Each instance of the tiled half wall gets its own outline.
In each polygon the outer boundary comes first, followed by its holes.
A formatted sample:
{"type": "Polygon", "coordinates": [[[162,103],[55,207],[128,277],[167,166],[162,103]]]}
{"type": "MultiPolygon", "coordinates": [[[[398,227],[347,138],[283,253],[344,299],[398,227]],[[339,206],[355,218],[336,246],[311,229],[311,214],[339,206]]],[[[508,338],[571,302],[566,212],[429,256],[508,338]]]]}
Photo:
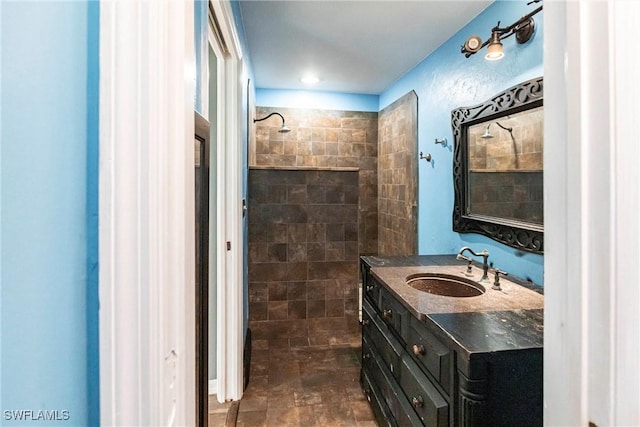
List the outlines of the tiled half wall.
{"type": "Polygon", "coordinates": [[[378,250],[378,194],[377,179],[378,167],[377,163],[378,149],[378,114],[374,112],[286,108],[256,107],[255,118],[262,118],[273,112],[279,112],[284,116],[287,126],[292,130],[288,133],[278,133],[282,121],[277,116],[255,123],[255,135],[250,138],[249,155],[249,166],[284,168],[329,168],[344,167],[357,168],[359,177],[359,251],[361,255],[376,255],[378,250]]]}
{"type": "Polygon", "coordinates": [[[357,168],[351,171],[309,170],[275,170],[251,168],[249,172],[249,321],[256,347],[294,347],[314,345],[334,345],[358,343],[360,339],[358,324],[358,199],[359,189],[357,168]]]}

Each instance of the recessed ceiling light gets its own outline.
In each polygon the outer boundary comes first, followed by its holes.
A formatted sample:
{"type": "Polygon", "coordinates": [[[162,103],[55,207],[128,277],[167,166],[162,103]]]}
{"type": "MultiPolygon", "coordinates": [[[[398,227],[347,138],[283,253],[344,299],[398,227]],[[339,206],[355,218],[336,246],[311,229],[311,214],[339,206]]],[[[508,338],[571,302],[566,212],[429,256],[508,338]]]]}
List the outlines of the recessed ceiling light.
{"type": "Polygon", "coordinates": [[[310,85],[317,84],[320,80],[317,76],[311,75],[305,75],[300,79],[302,83],[310,85]]]}

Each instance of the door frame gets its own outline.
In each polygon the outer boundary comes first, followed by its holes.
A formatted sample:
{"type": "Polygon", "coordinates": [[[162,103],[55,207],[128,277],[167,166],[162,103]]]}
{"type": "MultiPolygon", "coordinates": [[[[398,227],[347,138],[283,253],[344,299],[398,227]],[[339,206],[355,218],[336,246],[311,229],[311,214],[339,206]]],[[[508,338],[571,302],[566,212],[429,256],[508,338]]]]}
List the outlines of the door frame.
{"type": "Polygon", "coordinates": [[[633,46],[640,6],[636,1],[606,0],[607,1],[549,2],[545,4],[544,30],[545,120],[544,183],[545,205],[545,290],[544,349],[545,425],[639,425],[640,415],[637,409],[640,392],[640,334],[640,291],[637,285],[637,266],[640,261],[638,214],[640,203],[640,173],[636,163],[640,153],[637,142],[640,88],[637,83],[640,64],[633,46]]]}
{"type": "MultiPolygon", "coordinates": [[[[194,3],[157,0],[151,5],[143,0],[134,0],[127,2],[100,2],[100,123],[99,242],[100,416],[102,425],[194,425],[196,418],[195,316],[194,155],[192,140],[195,132],[193,115],[195,94],[194,3]]],[[[227,48],[220,87],[222,95],[218,157],[225,168],[219,168],[218,187],[220,193],[218,230],[225,243],[219,259],[219,319],[218,398],[222,400],[239,399],[242,395],[242,346],[243,328],[240,133],[242,56],[229,0],[210,2],[227,48]],[[231,251],[226,250],[226,241],[231,242],[231,251]]]]}
{"type": "Polygon", "coordinates": [[[146,425],[178,426],[195,424],[195,270],[194,143],[194,116],[195,83],[191,73],[194,69],[194,3],[190,2],[132,0],[127,2],[100,1],[100,64],[99,265],[100,415],[101,425],[117,426],[146,425]]]}
{"type": "Polygon", "coordinates": [[[217,269],[216,285],[217,299],[217,359],[215,387],[210,387],[210,393],[214,392],[219,402],[241,399],[243,390],[243,372],[242,368],[243,344],[243,277],[242,273],[243,259],[242,216],[241,143],[242,91],[243,69],[242,52],[234,22],[232,7],[229,0],[214,1],[210,0],[209,5],[210,16],[214,18],[209,20],[209,43],[217,58],[217,145],[216,161],[217,165],[217,199],[216,203],[217,215],[217,269]]]}

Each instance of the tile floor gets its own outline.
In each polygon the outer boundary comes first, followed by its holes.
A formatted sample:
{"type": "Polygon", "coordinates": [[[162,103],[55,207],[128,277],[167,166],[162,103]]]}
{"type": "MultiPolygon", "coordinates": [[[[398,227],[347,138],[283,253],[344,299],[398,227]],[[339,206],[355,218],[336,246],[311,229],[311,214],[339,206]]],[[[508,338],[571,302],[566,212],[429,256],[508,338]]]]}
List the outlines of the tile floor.
{"type": "Polygon", "coordinates": [[[209,412],[208,421],[208,427],[226,427],[227,415],[232,406],[235,403],[233,402],[218,403],[216,395],[209,395],[208,408],[209,412]]]}
{"type": "MultiPolygon", "coordinates": [[[[359,384],[360,358],[360,345],[319,346],[284,348],[254,348],[252,355],[250,383],[240,403],[236,426],[245,427],[277,427],[289,426],[308,427],[351,426],[355,427],[376,426],[372,413],[359,384]]],[[[215,419],[210,418],[210,426],[225,425],[216,423],[225,422],[221,416],[215,419]]]]}

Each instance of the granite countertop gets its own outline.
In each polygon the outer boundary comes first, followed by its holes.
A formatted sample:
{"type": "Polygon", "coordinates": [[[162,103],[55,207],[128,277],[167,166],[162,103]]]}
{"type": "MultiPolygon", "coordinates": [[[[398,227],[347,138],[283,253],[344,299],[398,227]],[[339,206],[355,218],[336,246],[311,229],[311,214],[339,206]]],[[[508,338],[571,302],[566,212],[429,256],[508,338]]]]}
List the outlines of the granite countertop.
{"type": "MultiPolygon", "coordinates": [[[[362,257],[363,262],[371,267],[371,274],[375,277],[415,316],[422,321],[436,334],[453,340],[457,347],[469,355],[481,353],[543,347],[543,316],[544,298],[542,294],[542,288],[510,276],[500,278],[502,291],[491,289],[493,278],[487,283],[482,283],[486,290],[484,294],[475,297],[457,298],[434,295],[417,290],[405,284],[407,276],[422,273],[437,273],[465,277],[466,263],[456,260],[455,255],[433,255],[435,256],[362,257]]],[[[472,280],[479,280],[482,276],[482,269],[474,264],[472,280]]]]}
{"type": "MultiPolygon", "coordinates": [[[[417,290],[406,284],[407,277],[424,273],[430,273],[450,275],[465,278],[466,265],[456,265],[454,266],[414,266],[392,267],[374,267],[370,270],[374,277],[385,283],[392,293],[405,302],[406,307],[419,318],[425,315],[441,313],[455,313],[489,311],[498,311],[524,309],[541,309],[544,305],[544,297],[538,293],[517,284],[504,277],[500,278],[501,290],[491,290],[493,279],[480,284],[485,288],[485,292],[481,295],[473,297],[463,297],[459,298],[436,295],[417,290]]],[[[477,282],[483,275],[482,268],[472,267],[473,275],[470,279],[477,282]]]]}

